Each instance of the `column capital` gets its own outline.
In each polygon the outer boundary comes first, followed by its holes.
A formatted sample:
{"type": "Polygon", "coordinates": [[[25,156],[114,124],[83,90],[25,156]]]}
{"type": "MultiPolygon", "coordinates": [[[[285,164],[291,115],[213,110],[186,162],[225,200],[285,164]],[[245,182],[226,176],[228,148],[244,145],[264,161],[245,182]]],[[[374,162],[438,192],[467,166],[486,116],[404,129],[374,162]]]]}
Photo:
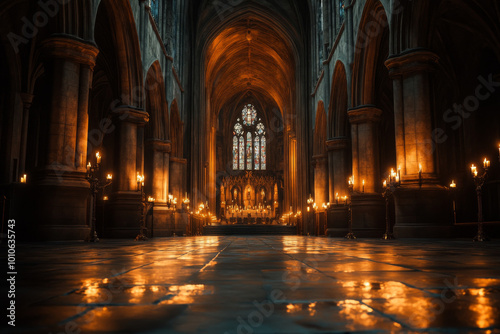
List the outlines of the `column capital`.
{"type": "Polygon", "coordinates": [[[31,106],[34,96],[34,95],[27,93],[20,93],[20,97],[24,106],[27,107],[31,106]]]}
{"type": "Polygon", "coordinates": [[[162,140],[156,139],[151,139],[146,141],[146,145],[150,146],[154,149],[153,150],[160,152],[169,153],[171,152],[171,141],[162,140]]]}
{"type": "Polygon", "coordinates": [[[327,140],[326,142],[327,150],[329,151],[333,151],[344,150],[348,148],[350,144],[349,138],[345,137],[338,137],[336,138],[332,138],[327,140]]]}
{"type": "Polygon", "coordinates": [[[395,55],[386,60],[385,64],[389,71],[390,76],[394,78],[394,77],[412,74],[420,72],[427,72],[435,70],[436,65],[439,61],[439,56],[433,52],[425,49],[411,49],[399,55],[395,55]]]}
{"type": "Polygon", "coordinates": [[[381,120],[380,119],[382,114],[382,110],[378,108],[373,105],[366,105],[358,107],[349,110],[348,113],[349,120],[351,124],[370,123],[375,123],[381,120]]]}
{"type": "Polygon", "coordinates": [[[328,155],[326,154],[320,154],[312,157],[312,164],[314,168],[318,167],[319,166],[324,165],[327,163],[328,159],[328,155]]]}
{"type": "Polygon", "coordinates": [[[111,111],[117,118],[123,122],[135,123],[142,126],[149,122],[149,114],[143,110],[132,106],[118,106],[111,111]]]}
{"type": "Polygon", "coordinates": [[[42,49],[44,54],[51,57],[67,59],[75,62],[79,64],[83,64],[88,65],[92,70],[95,65],[97,56],[99,51],[96,45],[90,42],[82,40],[70,35],[60,34],[56,34],[42,42],[42,49]]]}

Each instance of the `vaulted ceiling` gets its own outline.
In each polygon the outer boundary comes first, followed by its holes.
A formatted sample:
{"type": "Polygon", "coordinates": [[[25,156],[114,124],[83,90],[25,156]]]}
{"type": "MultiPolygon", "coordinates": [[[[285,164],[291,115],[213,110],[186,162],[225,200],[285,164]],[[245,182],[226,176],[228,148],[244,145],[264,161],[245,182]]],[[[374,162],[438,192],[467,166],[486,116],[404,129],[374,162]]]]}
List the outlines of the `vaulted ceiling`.
{"type": "MultiPolygon", "coordinates": [[[[283,1],[248,0],[238,1],[239,5],[221,12],[209,6],[201,6],[199,11],[198,32],[198,45],[203,51],[204,84],[212,112],[217,115],[220,111],[236,112],[245,99],[258,100],[268,105],[266,109],[277,108],[283,113],[290,109],[299,75],[296,71],[301,60],[308,53],[301,47],[304,43],[308,11],[307,2],[291,0],[283,1]]],[[[227,115],[229,119],[233,115],[227,115]]]]}

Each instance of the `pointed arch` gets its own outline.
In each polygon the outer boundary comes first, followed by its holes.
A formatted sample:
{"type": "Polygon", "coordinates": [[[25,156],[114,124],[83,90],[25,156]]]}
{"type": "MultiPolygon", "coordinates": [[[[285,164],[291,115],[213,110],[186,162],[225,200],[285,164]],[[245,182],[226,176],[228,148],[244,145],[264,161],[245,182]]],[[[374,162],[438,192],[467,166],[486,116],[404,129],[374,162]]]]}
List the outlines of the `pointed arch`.
{"type": "Polygon", "coordinates": [[[168,113],[168,107],[165,96],[165,87],[161,67],[158,61],[155,61],[147,72],[145,84],[146,104],[146,112],[149,112],[150,120],[146,128],[146,139],[166,140],[168,137],[169,122],[168,113]]]}
{"type": "Polygon", "coordinates": [[[171,154],[176,157],[183,158],[183,123],[181,120],[177,101],[178,100],[174,99],[171,105],[170,112],[170,138],[172,145],[172,150],[171,154]]]}
{"type": "Polygon", "coordinates": [[[316,114],[316,119],[314,131],[314,146],[313,151],[315,156],[317,155],[326,154],[326,131],[327,125],[326,118],[326,114],[323,101],[319,101],[318,104],[316,114]]]}
{"type": "Polygon", "coordinates": [[[368,0],[365,5],[362,18],[360,22],[354,52],[355,52],[353,70],[351,104],[353,107],[374,104],[376,97],[376,86],[377,64],[385,62],[388,53],[389,41],[389,25],[386,13],[382,4],[379,0],[368,0]],[[385,59],[378,59],[385,56],[385,59]]]}
{"type": "Polygon", "coordinates": [[[129,1],[111,0],[101,0],[96,14],[94,28],[94,39],[97,43],[102,54],[107,54],[106,65],[114,69],[117,79],[114,83],[117,85],[115,93],[123,105],[128,105],[140,108],[144,107],[143,104],[143,80],[140,45],[134,17],[131,6],[129,1]],[[111,36],[104,40],[100,35],[100,31],[104,27],[111,36]]]}
{"type": "Polygon", "coordinates": [[[348,104],[347,76],[344,64],[338,60],[335,66],[333,78],[332,80],[330,102],[328,114],[328,134],[329,138],[340,137],[350,137],[349,124],[347,116],[348,104]]]}

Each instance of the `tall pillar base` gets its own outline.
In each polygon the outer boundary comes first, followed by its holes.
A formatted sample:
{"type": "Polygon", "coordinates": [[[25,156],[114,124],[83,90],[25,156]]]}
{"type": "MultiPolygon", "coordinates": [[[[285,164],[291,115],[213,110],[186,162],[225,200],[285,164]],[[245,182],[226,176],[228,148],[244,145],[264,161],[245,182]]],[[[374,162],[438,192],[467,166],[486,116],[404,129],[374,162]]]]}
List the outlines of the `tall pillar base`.
{"type": "Polygon", "coordinates": [[[335,205],[328,210],[327,232],[327,235],[331,237],[344,237],[348,232],[348,207],[345,205],[335,205]]]}
{"type": "Polygon", "coordinates": [[[104,224],[104,237],[109,238],[119,238],[134,239],[140,231],[141,207],[141,196],[140,192],[134,191],[121,191],[113,194],[110,199],[109,208],[109,219],[104,224]]]}
{"type": "MultiPolygon", "coordinates": [[[[150,229],[150,236],[155,237],[167,237],[172,236],[175,231],[175,213],[173,209],[169,209],[166,204],[155,204],[155,206],[153,209],[153,223],[150,229]]],[[[148,221],[152,221],[150,217],[148,217],[148,221]]]]}
{"type": "Polygon", "coordinates": [[[394,195],[395,200],[396,222],[394,229],[394,235],[398,238],[447,238],[451,236],[453,225],[452,206],[446,189],[438,186],[423,185],[421,188],[416,186],[403,186],[397,189],[394,195]]]}
{"type": "Polygon", "coordinates": [[[89,184],[83,177],[82,173],[72,172],[67,171],[63,176],[47,175],[42,179],[37,180],[33,188],[33,195],[35,206],[33,214],[28,220],[34,223],[32,239],[36,240],[51,241],[74,240],[83,240],[90,234],[89,221],[88,200],[90,195],[89,184]]]}
{"type": "Polygon", "coordinates": [[[352,194],[352,227],[354,235],[359,238],[379,238],[385,233],[385,200],[380,194],[352,194]]]}

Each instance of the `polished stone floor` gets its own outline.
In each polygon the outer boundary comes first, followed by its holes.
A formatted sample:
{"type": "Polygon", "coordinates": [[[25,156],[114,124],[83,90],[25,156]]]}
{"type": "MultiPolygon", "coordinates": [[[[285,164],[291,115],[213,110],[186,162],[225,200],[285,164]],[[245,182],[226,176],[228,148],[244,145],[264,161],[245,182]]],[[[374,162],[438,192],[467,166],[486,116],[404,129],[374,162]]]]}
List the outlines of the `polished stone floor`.
{"type": "Polygon", "coordinates": [[[500,242],[475,244],[468,240],[402,240],[388,241],[364,239],[353,241],[327,238],[290,236],[223,236],[156,239],[143,243],[107,240],[97,244],[69,243],[20,244],[17,248],[17,326],[1,333],[298,333],[373,332],[500,333],[500,242]]]}

